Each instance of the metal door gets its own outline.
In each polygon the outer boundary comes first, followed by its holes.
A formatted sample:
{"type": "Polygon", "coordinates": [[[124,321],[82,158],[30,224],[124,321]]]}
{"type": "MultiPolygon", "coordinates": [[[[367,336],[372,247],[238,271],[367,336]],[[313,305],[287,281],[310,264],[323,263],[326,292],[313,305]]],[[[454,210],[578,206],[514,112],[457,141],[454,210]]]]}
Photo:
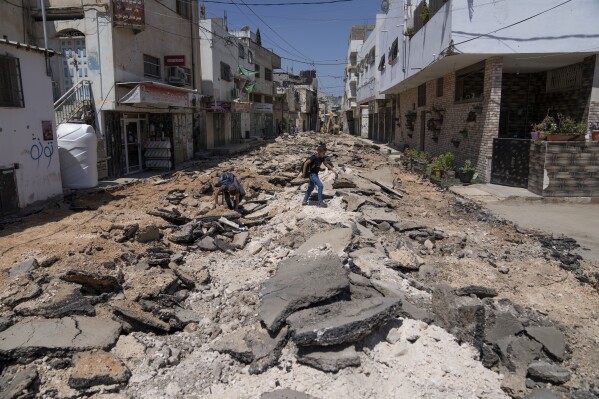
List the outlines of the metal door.
{"type": "Polygon", "coordinates": [[[222,146],[226,144],[225,129],[225,118],[223,113],[213,113],[213,117],[214,139],[214,147],[222,146]]]}
{"type": "Polygon", "coordinates": [[[2,168],[0,171],[0,216],[11,214],[17,212],[19,208],[18,203],[18,196],[14,168],[2,168]]]}
{"type": "Polygon", "coordinates": [[[85,37],[71,37],[61,39],[61,48],[63,55],[63,94],[71,88],[81,80],[88,78],[88,68],[85,41],[85,37]]]}
{"type": "Polygon", "coordinates": [[[530,140],[522,139],[511,139],[495,138],[493,141],[493,148],[491,178],[491,183],[508,186],[528,188],[529,163],[530,157],[530,140]]]}
{"type": "Polygon", "coordinates": [[[241,141],[241,113],[232,113],[231,116],[231,140],[233,143],[237,143],[241,141]]]}
{"type": "Polygon", "coordinates": [[[123,119],[122,139],[123,153],[124,157],[123,162],[123,174],[129,174],[138,172],[142,170],[141,154],[140,124],[139,120],[129,119],[123,119]]]}

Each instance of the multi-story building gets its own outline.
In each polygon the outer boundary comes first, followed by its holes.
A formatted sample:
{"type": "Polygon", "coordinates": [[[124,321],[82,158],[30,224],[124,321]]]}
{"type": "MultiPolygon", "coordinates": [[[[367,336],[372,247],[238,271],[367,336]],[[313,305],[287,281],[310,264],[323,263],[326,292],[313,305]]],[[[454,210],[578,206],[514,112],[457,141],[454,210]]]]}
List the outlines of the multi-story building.
{"type": "MultiPolygon", "coordinates": [[[[359,135],[361,131],[360,112],[356,101],[358,80],[359,75],[357,71],[358,65],[358,54],[364,42],[374,29],[374,25],[356,25],[351,28],[348,40],[348,48],[346,64],[344,75],[345,88],[343,96],[342,108],[343,114],[343,125],[347,127],[347,131],[352,135],[357,134],[359,135]]],[[[364,112],[367,119],[367,106],[364,112]]],[[[363,130],[367,131],[367,122],[363,130]]]]}
{"type": "Polygon", "coordinates": [[[282,91],[286,89],[289,112],[290,126],[294,127],[299,131],[303,131],[316,130],[318,123],[318,83],[315,70],[308,70],[304,71],[300,71],[300,75],[295,75],[288,72],[275,73],[275,79],[282,91]]]}
{"type": "MultiPolygon", "coordinates": [[[[564,186],[573,186],[570,192],[586,195],[598,192],[599,184],[585,165],[571,159],[577,171],[569,171],[552,164],[552,157],[537,156],[545,165],[540,167],[533,151],[562,151],[552,143],[541,144],[531,142],[531,125],[539,122],[547,115],[565,114],[578,122],[590,124],[599,118],[599,73],[597,33],[593,22],[599,18],[599,8],[594,0],[571,2],[536,0],[523,2],[511,0],[466,6],[454,0],[425,0],[415,3],[399,0],[389,0],[381,15],[385,16],[377,28],[381,51],[375,64],[383,68],[380,72],[379,93],[396,98],[397,128],[392,140],[397,146],[418,148],[434,155],[449,151],[455,153],[458,165],[469,159],[475,164],[478,175],[486,181],[525,187],[549,195],[564,195],[564,186]],[[540,177],[532,173],[540,169],[540,177]],[[576,173],[584,173],[582,181],[576,173]]],[[[588,143],[576,150],[585,154],[594,144],[588,143]]]]}
{"type": "Polygon", "coordinates": [[[235,33],[246,47],[251,55],[250,64],[253,64],[253,70],[256,72],[254,76],[254,86],[250,93],[249,101],[254,104],[251,109],[250,122],[250,135],[254,137],[271,138],[275,136],[276,132],[273,110],[274,97],[276,92],[275,89],[273,70],[281,68],[281,59],[278,55],[256,43],[256,36],[248,28],[235,33]]]}
{"type": "Polygon", "coordinates": [[[181,0],[159,1],[111,0],[45,0],[45,28],[39,2],[24,0],[23,5],[26,12],[24,41],[39,44],[47,41],[49,47],[60,51],[63,56],[51,59],[49,63],[53,85],[57,124],[72,120],[82,120],[94,125],[99,139],[100,178],[104,174],[119,176],[140,171],[146,168],[171,168],[176,164],[190,159],[206,142],[200,137],[199,122],[197,86],[200,73],[198,36],[196,26],[198,18],[197,3],[181,0]]]}

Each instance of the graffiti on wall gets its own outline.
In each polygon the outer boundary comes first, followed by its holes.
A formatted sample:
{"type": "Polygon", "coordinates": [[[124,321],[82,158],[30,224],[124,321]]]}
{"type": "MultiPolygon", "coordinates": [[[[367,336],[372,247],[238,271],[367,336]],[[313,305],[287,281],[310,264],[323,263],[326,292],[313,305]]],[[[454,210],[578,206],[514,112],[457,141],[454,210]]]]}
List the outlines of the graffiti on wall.
{"type": "Polygon", "coordinates": [[[53,153],[54,155],[53,141],[44,142],[38,137],[33,136],[32,139],[33,143],[29,150],[29,155],[33,161],[37,161],[38,167],[42,158],[47,159],[47,167],[49,167],[52,161],[53,153]]]}

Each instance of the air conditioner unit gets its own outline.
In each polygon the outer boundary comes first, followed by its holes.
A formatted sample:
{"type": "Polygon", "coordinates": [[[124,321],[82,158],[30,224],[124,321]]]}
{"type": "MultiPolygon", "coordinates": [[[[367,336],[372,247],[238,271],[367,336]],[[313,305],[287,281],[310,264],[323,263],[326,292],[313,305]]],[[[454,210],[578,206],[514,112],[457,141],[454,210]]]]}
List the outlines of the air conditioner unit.
{"type": "Polygon", "coordinates": [[[168,71],[167,80],[168,84],[176,86],[184,86],[187,81],[187,76],[186,72],[183,68],[175,66],[170,66],[172,67],[168,67],[168,71]]]}

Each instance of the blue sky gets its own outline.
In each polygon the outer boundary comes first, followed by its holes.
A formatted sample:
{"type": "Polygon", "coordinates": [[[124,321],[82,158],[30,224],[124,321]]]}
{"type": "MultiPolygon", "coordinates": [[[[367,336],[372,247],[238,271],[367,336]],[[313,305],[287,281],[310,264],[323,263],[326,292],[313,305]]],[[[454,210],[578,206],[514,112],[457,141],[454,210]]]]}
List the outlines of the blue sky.
{"type": "MultiPolygon", "coordinates": [[[[282,57],[299,60],[311,60],[319,63],[339,65],[310,65],[282,59],[282,69],[297,73],[304,69],[316,69],[319,82],[319,91],[340,96],[343,92],[343,71],[347,50],[349,32],[352,25],[374,24],[376,14],[380,6],[380,0],[353,0],[348,2],[314,5],[264,6],[250,6],[227,4],[205,3],[207,18],[223,17],[226,9],[229,29],[236,30],[246,25],[253,31],[260,27],[263,46],[272,50],[282,57]],[[260,17],[253,14],[251,10],[260,17]]],[[[289,2],[294,0],[245,0],[246,3],[279,3],[289,2]]],[[[309,3],[319,0],[301,0],[309,3]]],[[[236,3],[241,4],[241,0],[235,0],[236,3]]]]}

